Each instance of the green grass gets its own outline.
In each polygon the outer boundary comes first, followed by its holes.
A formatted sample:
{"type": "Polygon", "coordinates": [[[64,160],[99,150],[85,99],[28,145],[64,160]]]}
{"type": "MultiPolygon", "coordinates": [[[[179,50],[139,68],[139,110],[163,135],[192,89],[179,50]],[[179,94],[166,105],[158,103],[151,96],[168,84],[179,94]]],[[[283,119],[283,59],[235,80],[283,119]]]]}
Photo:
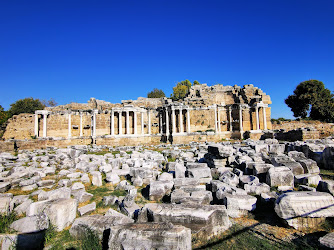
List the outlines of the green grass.
{"type": "MultiPolygon", "coordinates": [[[[244,249],[268,249],[272,250],[287,249],[298,249],[299,246],[292,243],[284,242],[276,242],[268,238],[264,235],[260,235],[251,228],[253,227],[244,227],[238,224],[234,224],[230,229],[225,232],[219,237],[215,237],[208,241],[195,238],[194,237],[192,241],[194,249],[237,249],[235,250],[244,249]]],[[[306,249],[311,246],[306,243],[301,246],[301,249],[306,249]]]]}
{"type": "MultiPolygon", "coordinates": [[[[84,237],[80,238],[76,238],[70,235],[69,230],[64,230],[60,232],[58,232],[54,231],[53,236],[47,240],[49,241],[45,241],[45,246],[52,250],[64,250],[68,249],[89,250],[102,250],[102,243],[97,234],[97,233],[87,227],[85,230],[85,234],[84,237]]],[[[47,234],[48,230],[47,232],[46,230],[46,236],[47,234]]]]}
{"type": "Polygon", "coordinates": [[[18,217],[16,213],[14,212],[12,212],[7,215],[3,214],[0,214],[0,233],[9,233],[11,231],[9,227],[14,221],[18,219],[18,217]]]}
{"type": "Polygon", "coordinates": [[[101,155],[104,155],[111,152],[107,151],[100,151],[98,152],[87,152],[87,154],[101,155]]]}
{"type": "Polygon", "coordinates": [[[177,160],[175,159],[177,158],[173,157],[168,156],[168,162],[175,162],[177,160]]]}
{"type": "Polygon", "coordinates": [[[334,180],[334,170],[330,170],[320,169],[320,177],[321,175],[322,179],[329,180],[334,180]]]}

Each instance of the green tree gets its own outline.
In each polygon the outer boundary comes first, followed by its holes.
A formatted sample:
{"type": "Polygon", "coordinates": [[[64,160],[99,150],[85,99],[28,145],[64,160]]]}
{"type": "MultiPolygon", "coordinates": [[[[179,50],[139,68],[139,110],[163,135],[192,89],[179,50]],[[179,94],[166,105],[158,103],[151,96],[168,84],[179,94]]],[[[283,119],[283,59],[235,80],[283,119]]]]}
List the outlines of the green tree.
{"type": "Polygon", "coordinates": [[[333,95],[329,89],[325,88],[324,84],[320,81],[316,80],[309,80],[300,83],[296,88],[293,95],[289,95],[285,100],[285,102],[291,109],[295,117],[299,117],[304,118],[308,117],[314,120],[318,120],[328,122],[334,122],[334,102],[333,95]]]}
{"type": "Polygon", "coordinates": [[[41,103],[46,107],[53,107],[57,106],[58,103],[52,98],[48,99],[50,100],[41,100],[41,103]]]}
{"type": "Polygon", "coordinates": [[[200,84],[196,79],[193,83],[193,86],[197,85],[201,85],[200,84]]]}
{"type": "Polygon", "coordinates": [[[0,105],[0,126],[8,120],[9,116],[8,111],[5,111],[3,107],[0,105]]]}
{"type": "Polygon", "coordinates": [[[154,87],[153,91],[149,92],[147,95],[148,98],[158,98],[165,97],[165,94],[162,90],[155,88],[154,87]]]}
{"type": "Polygon", "coordinates": [[[174,87],[173,88],[173,94],[171,96],[172,99],[175,100],[179,100],[184,98],[189,93],[189,89],[190,89],[192,85],[190,81],[188,80],[183,80],[185,81],[178,82],[176,86],[174,87]]]}
{"type": "Polygon", "coordinates": [[[17,115],[21,113],[34,113],[36,109],[37,110],[41,110],[45,108],[45,105],[38,99],[34,99],[31,97],[29,98],[27,98],[18,100],[10,105],[11,106],[8,112],[9,112],[10,117],[14,115],[17,115]]]}

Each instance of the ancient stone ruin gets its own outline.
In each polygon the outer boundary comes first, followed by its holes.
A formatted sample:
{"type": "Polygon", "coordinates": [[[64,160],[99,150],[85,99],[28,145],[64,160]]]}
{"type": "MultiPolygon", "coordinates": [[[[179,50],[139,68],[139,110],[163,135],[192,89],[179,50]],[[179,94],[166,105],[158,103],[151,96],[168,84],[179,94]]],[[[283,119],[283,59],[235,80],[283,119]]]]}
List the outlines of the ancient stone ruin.
{"type": "MultiPolygon", "coordinates": [[[[253,214],[279,219],[279,225],[293,230],[289,238],[290,242],[301,237],[300,231],[317,228],[334,216],[334,181],[323,178],[319,168],[334,170],[334,140],[330,139],[284,142],[265,137],[272,137],[270,117],[270,97],[250,84],[243,87],[217,85],[210,87],[204,84],[191,87],[188,97],[181,101],[173,101],[167,98],[157,99],[140,98],[116,104],[92,99],[86,104],[75,103],[37,111],[34,115],[24,114],[15,116],[10,120],[4,136],[7,141],[0,142],[0,212],[2,216],[10,216],[15,212],[17,216],[8,226],[7,232],[0,235],[1,249],[19,248],[50,249],[53,245],[45,240],[50,229],[60,232],[67,232],[76,244],[93,235],[103,245],[103,249],[189,249],[202,246],[208,241],[219,237],[238,223],[238,219],[246,220],[253,214]],[[248,140],[226,141],[221,139],[245,138],[247,134],[248,140]]],[[[318,246],[333,248],[333,232],[318,239],[318,246]]],[[[273,233],[265,233],[274,242],[283,242],[273,233]]],[[[297,140],[295,133],[285,134],[281,130],[280,135],[297,140]]],[[[69,242],[65,242],[64,247],[74,247],[69,242]]]]}
{"type": "MultiPolygon", "coordinates": [[[[43,247],[43,232],[52,225],[58,232],[69,228],[70,236],[80,239],[85,238],[89,232],[94,232],[106,248],[114,249],[191,249],[197,241],[204,242],[214,237],[218,237],[235,223],[235,219],[246,216],[260,208],[271,216],[277,215],[286,226],[300,230],[317,227],[327,219],[334,217],[334,181],[321,179],[319,166],[333,169],[333,153],[334,143],[331,139],[305,142],[290,142],[280,143],[275,139],[255,141],[249,139],[242,142],[196,143],[179,145],[163,144],[155,146],[136,146],[116,147],[92,145],[70,146],[64,149],[51,147],[43,150],[19,150],[17,155],[4,152],[0,154],[0,210],[2,214],[9,214],[14,211],[21,217],[10,225],[11,230],[16,233],[0,235],[2,249],[8,249],[13,243],[21,247],[34,245],[38,249],[43,247]],[[105,191],[101,194],[97,193],[98,188],[105,191]]],[[[329,236],[320,239],[319,244],[332,247],[329,236]]]]}
{"type": "MultiPolygon", "coordinates": [[[[3,136],[4,140],[15,139],[19,140],[35,138],[46,139],[52,138],[53,142],[43,143],[49,146],[62,146],[94,143],[100,145],[121,145],[150,144],[163,142],[186,143],[194,140],[205,141],[217,141],[223,138],[244,138],[244,134],[247,130],[249,138],[259,139],[263,130],[271,129],[270,97],[260,89],[249,84],[243,87],[218,85],[210,86],[203,84],[192,86],[188,95],[184,100],[176,101],[165,98],[139,98],[135,100],[127,100],[117,104],[97,100],[93,98],[86,104],[73,103],[36,111],[35,115],[27,114],[16,115],[11,119],[3,136]]],[[[21,149],[29,148],[21,143],[21,149]]],[[[35,142],[35,147],[39,144],[35,142]]]]}

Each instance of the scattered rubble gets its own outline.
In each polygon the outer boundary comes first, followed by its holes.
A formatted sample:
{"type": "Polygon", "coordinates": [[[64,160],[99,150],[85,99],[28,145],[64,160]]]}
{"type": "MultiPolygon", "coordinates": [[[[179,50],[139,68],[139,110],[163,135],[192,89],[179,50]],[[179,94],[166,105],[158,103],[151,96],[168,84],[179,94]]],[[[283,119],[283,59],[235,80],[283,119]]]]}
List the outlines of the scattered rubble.
{"type": "MultiPolygon", "coordinates": [[[[238,218],[249,214],[259,206],[265,206],[280,217],[287,225],[299,230],[317,226],[327,218],[334,217],[333,180],[322,180],[319,167],[334,168],[332,150],[334,142],[330,139],[305,142],[291,142],[281,143],[274,139],[267,139],[263,141],[246,140],[242,142],[202,143],[192,143],[188,145],[163,145],[147,147],[142,146],[109,148],[105,146],[72,146],[65,149],[50,148],[32,151],[22,150],[15,155],[7,153],[0,153],[0,212],[5,215],[15,212],[19,217],[9,227],[18,234],[9,237],[14,238],[24,233],[39,233],[53,225],[58,232],[70,226],[70,234],[75,237],[84,237],[87,228],[95,232],[102,241],[108,243],[111,249],[135,248],[136,245],[146,248],[191,249],[191,237],[202,238],[207,240],[224,232],[232,225],[233,218],[238,218]],[[105,195],[98,194],[99,189],[103,191],[105,195]]],[[[327,247],[329,241],[325,236],[319,242],[327,247]]],[[[4,239],[1,244],[4,249],[10,243],[4,239]]]]}

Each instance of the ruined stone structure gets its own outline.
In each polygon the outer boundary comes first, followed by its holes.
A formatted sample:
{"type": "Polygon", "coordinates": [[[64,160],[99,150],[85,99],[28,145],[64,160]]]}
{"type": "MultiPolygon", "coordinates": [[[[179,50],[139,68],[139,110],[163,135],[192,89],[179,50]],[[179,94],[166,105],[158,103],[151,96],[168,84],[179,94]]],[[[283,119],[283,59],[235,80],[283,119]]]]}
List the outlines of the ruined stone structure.
{"type": "Polygon", "coordinates": [[[242,138],[246,131],[258,139],[263,130],[271,129],[270,97],[260,89],[249,84],[243,87],[218,85],[210,86],[204,84],[191,87],[188,97],[181,101],[175,101],[165,98],[158,98],[154,99],[144,98],[123,101],[119,104],[114,104],[92,98],[85,104],[73,103],[36,111],[34,115],[22,114],[11,119],[4,134],[4,139],[17,139],[48,138],[70,140],[89,138],[94,142],[103,139],[103,144],[121,144],[150,141],[181,142],[196,139],[194,136],[208,135],[212,136],[217,140],[224,138],[242,138]]]}

